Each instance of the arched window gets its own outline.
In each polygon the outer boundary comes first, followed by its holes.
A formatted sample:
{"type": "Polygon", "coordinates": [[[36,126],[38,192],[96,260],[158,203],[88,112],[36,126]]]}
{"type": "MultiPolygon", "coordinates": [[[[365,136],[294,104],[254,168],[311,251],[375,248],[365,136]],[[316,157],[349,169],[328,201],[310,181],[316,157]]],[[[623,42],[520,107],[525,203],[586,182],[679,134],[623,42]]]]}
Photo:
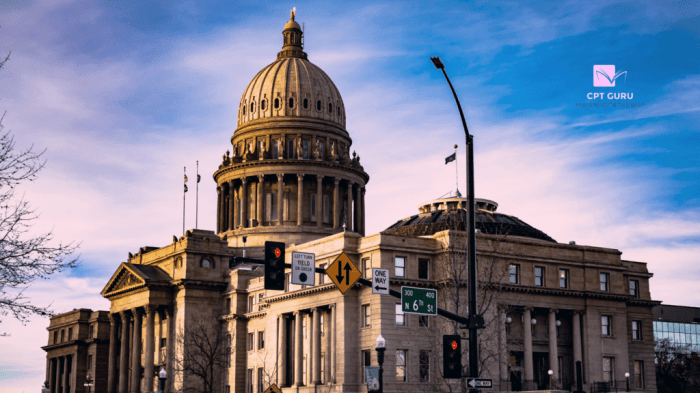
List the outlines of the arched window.
{"type": "Polygon", "coordinates": [[[317,100],[316,108],[319,112],[321,109],[321,101],[319,100],[317,100]]]}
{"type": "Polygon", "coordinates": [[[261,103],[261,110],[264,110],[262,111],[266,110],[266,100],[262,100],[261,103]]]}
{"type": "Polygon", "coordinates": [[[337,114],[339,117],[341,112],[340,110],[340,106],[337,106],[337,114]]]}
{"type": "Polygon", "coordinates": [[[308,99],[306,98],[304,98],[303,103],[303,107],[304,109],[308,109],[308,99]]]}
{"type": "Polygon", "coordinates": [[[274,107],[275,109],[279,109],[279,98],[275,98],[274,103],[274,107]]]}
{"type": "Polygon", "coordinates": [[[250,106],[250,112],[253,113],[254,111],[254,103],[251,103],[250,106]]]}
{"type": "Polygon", "coordinates": [[[332,103],[329,103],[328,106],[328,113],[331,113],[332,115],[332,103]]]}
{"type": "Polygon", "coordinates": [[[208,258],[204,258],[201,263],[203,268],[208,268],[212,267],[212,263],[211,262],[208,258]]]}
{"type": "Polygon", "coordinates": [[[294,104],[294,100],[291,96],[288,101],[289,108],[293,108],[294,104]]]}
{"type": "Polygon", "coordinates": [[[295,42],[293,33],[290,37],[291,39],[291,43],[294,43],[295,42]]]}
{"type": "Polygon", "coordinates": [[[246,111],[246,106],[244,105],[242,109],[242,113],[245,117],[246,111]]]}

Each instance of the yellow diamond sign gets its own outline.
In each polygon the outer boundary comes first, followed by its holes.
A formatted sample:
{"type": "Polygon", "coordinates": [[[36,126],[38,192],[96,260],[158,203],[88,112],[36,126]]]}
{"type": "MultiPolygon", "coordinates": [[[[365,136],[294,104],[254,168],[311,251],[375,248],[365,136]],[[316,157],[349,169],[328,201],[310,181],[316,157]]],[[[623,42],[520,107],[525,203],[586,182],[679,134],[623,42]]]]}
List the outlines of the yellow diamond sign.
{"type": "Polygon", "coordinates": [[[327,269],[326,267],[326,273],[329,277],[336,285],[340,291],[344,294],[351,288],[362,275],[359,269],[357,268],[346,254],[343,251],[327,269]]]}
{"type": "Polygon", "coordinates": [[[282,392],[277,385],[273,383],[264,393],[282,393],[282,392]]]}

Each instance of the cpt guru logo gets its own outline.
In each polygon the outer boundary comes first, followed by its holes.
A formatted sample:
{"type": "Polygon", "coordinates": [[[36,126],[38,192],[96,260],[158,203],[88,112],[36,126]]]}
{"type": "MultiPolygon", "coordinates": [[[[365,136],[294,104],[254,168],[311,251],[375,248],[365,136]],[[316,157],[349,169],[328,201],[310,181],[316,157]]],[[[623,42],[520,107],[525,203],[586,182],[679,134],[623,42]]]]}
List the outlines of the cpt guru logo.
{"type": "MultiPolygon", "coordinates": [[[[616,82],[622,81],[623,86],[626,83],[627,71],[616,71],[615,65],[593,65],[593,87],[603,87],[607,88],[616,87],[616,82]]],[[[598,99],[602,100],[606,99],[611,100],[629,100],[633,99],[633,92],[614,92],[616,91],[606,92],[602,91],[600,92],[590,92],[586,94],[587,99],[592,100],[598,99]]]]}

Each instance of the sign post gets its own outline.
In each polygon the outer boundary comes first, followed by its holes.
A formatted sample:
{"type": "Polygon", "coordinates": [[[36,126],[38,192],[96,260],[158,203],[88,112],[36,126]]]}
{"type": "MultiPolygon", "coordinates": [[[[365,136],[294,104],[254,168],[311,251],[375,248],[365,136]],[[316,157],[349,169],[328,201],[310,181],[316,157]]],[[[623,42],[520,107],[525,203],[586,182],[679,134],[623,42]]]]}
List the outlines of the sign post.
{"type": "Polygon", "coordinates": [[[298,285],[315,285],[315,254],[311,253],[292,252],[292,283],[298,285]]]}
{"type": "Polygon", "coordinates": [[[362,275],[358,268],[353,263],[343,251],[327,269],[326,267],[326,273],[329,277],[336,285],[340,291],[344,294],[353,286],[362,275]]]}
{"type": "Polygon", "coordinates": [[[401,303],[403,312],[427,315],[437,315],[437,290],[420,288],[408,287],[403,286],[401,289],[401,303]]]}
{"type": "Polygon", "coordinates": [[[387,269],[372,268],[372,294],[389,294],[389,270],[387,269]]]}

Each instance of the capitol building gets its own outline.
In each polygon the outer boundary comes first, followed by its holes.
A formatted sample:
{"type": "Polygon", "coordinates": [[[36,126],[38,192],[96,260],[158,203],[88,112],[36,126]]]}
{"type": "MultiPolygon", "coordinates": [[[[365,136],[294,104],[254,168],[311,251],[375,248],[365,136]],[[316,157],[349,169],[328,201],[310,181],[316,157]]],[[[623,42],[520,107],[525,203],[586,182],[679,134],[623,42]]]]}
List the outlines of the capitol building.
{"type": "MultiPolygon", "coordinates": [[[[92,380],[91,392],[142,393],[158,391],[158,372],[166,371],[165,392],[197,391],[262,393],[274,383],[285,393],[367,392],[363,367],[377,365],[376,339],[381,335],[387,341],[384,365],[384,392],[459,391],[460,381],[442,379],[442,334],[459,334],[466,338],[467,330],[441,317],[403,313],[398,299],[357,284],[343,295],[325,274],[316,274],[315,285],[293,285],[289,272],[284,291],[264,290],[264,266],[234,262],[233,256],[263,259],[265,241],[285,242],[287,264],[293,251],[315,254],[316,267],[327,268],[343,251],[368,279],[373,268],[389,269],[392,290],[405,286],[438,289],[438,306],[460,315],[466,315],[466,199],[457,194],[418,204],[418,209],[380,233],[366,235],[365,192],[371,176],[364,169],[345,124],[347,113],[340,93],[329,76],[309,60],[303,46],[303,32],[293,14],[282,30],[283,46],[276,59],[256,74],[242,93],[236,127],[229,142],[222,141],[223,160],[213,174],[217,192],[216,230],[192,230],[160,247],[143,247],[118,266],[100,294],[111,302],[107,312],[79,308],[51,318],[47,345],[46,380],[48,393],[87,392],[86,379],[92,380]]],[[[652,307],[661,302],[652,300],[646,263],[624,260],[621,250],[559,242],[518,218],[500,212],[497,201],[476,198],[476,212],[479,306],[487,327],[480,331],[480,377],[493,379],[494,391],[576,390],[576,362],[581,362],[581,383],[587,392],[599,384],[622,387],[629,373],[630,389],[642,392],[656,392],[652,307]]],[[[464,354],[462,363],[466,373],[468,355],[464,354]]]]}

